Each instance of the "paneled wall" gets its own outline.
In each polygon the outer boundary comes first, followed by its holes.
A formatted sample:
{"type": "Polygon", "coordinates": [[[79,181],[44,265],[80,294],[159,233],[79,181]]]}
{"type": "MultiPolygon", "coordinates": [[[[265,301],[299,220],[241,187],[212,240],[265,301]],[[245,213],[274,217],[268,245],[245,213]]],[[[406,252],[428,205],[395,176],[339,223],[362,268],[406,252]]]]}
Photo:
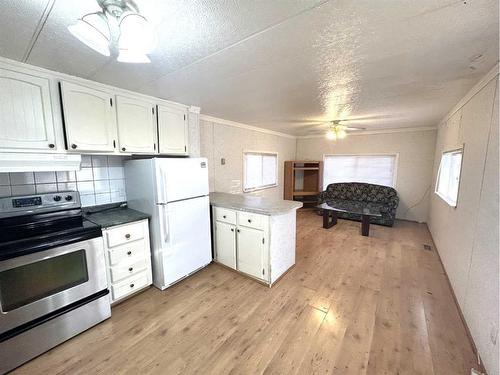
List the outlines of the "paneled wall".
{"type": "Polygon", "coordinates": [[[334,141],[328,140],[324,137],[310,138],[298,138],[297,143],[297,160],[323,160],[324,154],[398,154],[398,160],[396,186],[400,199],[397,211],[397,218],[421,222],[427,221],[429,202],[429,197],[433,188],[431,178],[436,137],[436,130],[358,135],[349,135],[345,139],[334,141]]]}
{"type": "Polygon", "coordinates": [[[213,121],[202,120],[200,121],[201,145],[201,156],[208,158],[209,165],[210,191],[234,193],[243,193],[243,151],[265,151],[278,153],[278,186],[250,193],[248,194],[283,199],[284,160],[295,160],[296,142],[295,138],[282,136],[220,123],[213,121]],[[225,159],[225,164],[221,163],[221,158],[225,159]]]}
{"type": "Polygon", "coordinates": [[[119,156],[96,156],[82,155],[81,171],[72,172],[34,172],[12,173],[0,173],[0,197],[5,197],[17,195],[27,195],[39,193],[46,193],[71,190],[78,190],[80,193],[82,206],[89,206],[126,201],[125,185],[123,163],[124,158],[119,156]]]}
{"type": "Polygon", "coordinates": [[[457,208],[451,207],[438,196],[432,195],[429,219],[429,227],[464,316],[480,355],[489,374],[499,374],[498,341],[499,303],[499,125],[498,69],[497,75],[478,91],[447,119],[439,125],[433,174],[433,182],[436,178],[442,152],[464,146],[464,150],[457,208]]]}

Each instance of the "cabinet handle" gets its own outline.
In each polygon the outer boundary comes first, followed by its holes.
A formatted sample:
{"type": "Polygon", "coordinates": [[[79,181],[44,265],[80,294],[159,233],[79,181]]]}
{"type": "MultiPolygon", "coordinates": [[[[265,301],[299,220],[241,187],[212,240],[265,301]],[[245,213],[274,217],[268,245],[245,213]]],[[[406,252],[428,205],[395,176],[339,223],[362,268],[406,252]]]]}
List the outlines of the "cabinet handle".
{"type": "Polygon", "coordinates": [[[126,151],[126,148],[124,147],[123,146],[121,150],[123,151],[126,151]]]}
{"type": "Polygon", "coordinates": [[[223,218],[226,219],[226,215],[223,215],[223,218]]]}
{"type": "Polygon", "coordinates": [[[133,271],[133,267],[131,267],[128,269],[131,273],[133,271]]]}
{"type": "Polygon", "coordinates": [[[237,230],[238,234],[240,231],[238,228],[237,230]]]}
{"type": "Polygon", "coordinates": [[[77,145],[75,144],[71,144],[71,148],[74,149],[78,148],[77,147],[77,145]]]}
{"type": "Polygon", "coordinates": [[[48,147],[52,149],[55,148],[55,144],[50,143],[48,146],[48,147]]]}
{"type": "Polygon", "coordinates": [[[251,219],[248,219],[248,223],[251,223],[251,219]]]}
{"type": "Polygon", "coordinates": [[[133,283],[131,285],[130,283],[130,288],[132,288],[136,285],[133,283]]]}
{"type": "Polygon", "coordinates": [[[231,231],[234,232],[234,228],[231,228],[231,231]]]}
{"type": "Polygon", "coordinates": [[[131,235],[127,233],[126,235],[125,233],[125,238],[128,239],[130,239],[131,235]]]}
{"type": "Polygon", "coordinates": [[[132,253],[131,251],[128,251],[127,254],[128,255],[130,256],[132,253]]]}

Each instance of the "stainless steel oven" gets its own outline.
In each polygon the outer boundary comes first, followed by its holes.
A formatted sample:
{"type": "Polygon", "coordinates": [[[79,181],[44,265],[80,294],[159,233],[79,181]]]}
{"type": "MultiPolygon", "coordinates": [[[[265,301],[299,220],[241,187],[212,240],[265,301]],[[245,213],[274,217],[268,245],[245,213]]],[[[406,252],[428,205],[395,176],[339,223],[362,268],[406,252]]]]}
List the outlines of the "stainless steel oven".
{"type": "Polygon", "coordinates": [[[88,221],[82,216],[78,192],[58,193],[0,199],[0,373],[8,372],[32,358],[108,318],[111,314],[107,284],[102,233],[99,226],[88,221]]]}
{"type": "Polygon", "coordinates": [[[0,262],[0,334],[26,323],[51,313],[65,306],[73,303],[107,288],[102,238],[98,237],[80,242],[6,260],[0,262]]]}

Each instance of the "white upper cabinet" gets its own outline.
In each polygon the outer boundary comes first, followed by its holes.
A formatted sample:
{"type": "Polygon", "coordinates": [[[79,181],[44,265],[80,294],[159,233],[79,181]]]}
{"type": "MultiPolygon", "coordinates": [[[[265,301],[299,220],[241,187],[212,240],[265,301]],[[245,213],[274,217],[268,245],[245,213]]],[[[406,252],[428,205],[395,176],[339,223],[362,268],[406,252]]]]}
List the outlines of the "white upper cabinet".
{"type": "Polygon", "coordinates": [[[188,155],[188,133],[187,110],[178,108],[174,108],[158,105],[158,129],[159,151],[161,154],[180,155],[188,155]]]}
{"type": "Polygon", "coordinates": [[[14,151],[21,149],[29,150],[29,149],[49,151],[56,149],[54,126],[50,94],[49,79],[16,72],[0,68],[0,149],[10,149],[14,151]]]}
{"type": "Polygon", "coordinates": [[[156,124],[155,107],[154,103],[144,100],[135,98],[120,96],[116,96],[116,108],[118,129],[119,151],[129,153],[146,153],[150,154],[156,152],[156,124]]]}
{"type": "Polygon", "coordinates": [[[67,82],[61,82],[61,95],[68,149],[77,152],[85,151],[90,152],[111,152],[115,150],[116,134],[116,120],[112,95],[106,92],[67,82]]]}

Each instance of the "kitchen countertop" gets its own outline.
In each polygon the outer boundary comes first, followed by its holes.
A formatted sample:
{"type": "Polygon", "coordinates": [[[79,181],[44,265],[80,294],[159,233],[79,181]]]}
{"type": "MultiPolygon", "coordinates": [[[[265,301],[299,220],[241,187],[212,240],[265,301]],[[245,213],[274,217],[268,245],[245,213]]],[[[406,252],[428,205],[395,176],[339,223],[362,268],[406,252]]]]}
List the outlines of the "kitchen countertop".
{"type": "Polygon", "coordinates": [[[128,223],[145,219],[149,218],[149,215],[126,207],[116,207],[114,208],[109,208],[103,211],[99,212],[92,212],[92,208],[84,213],[85,218],[90,221],[101,226],[103,228],[105,228],[128,223]]]}
{"type": "Polygon", "coordinates": [[[277,199],[272,199],[249,195],[214,192],[210,194],[210,201],[211,205],[219,207],[245,211],[266,215],[278,215],[286,213],[292,210],[295,210],[303,206],[302,202],[277,199]]]}

